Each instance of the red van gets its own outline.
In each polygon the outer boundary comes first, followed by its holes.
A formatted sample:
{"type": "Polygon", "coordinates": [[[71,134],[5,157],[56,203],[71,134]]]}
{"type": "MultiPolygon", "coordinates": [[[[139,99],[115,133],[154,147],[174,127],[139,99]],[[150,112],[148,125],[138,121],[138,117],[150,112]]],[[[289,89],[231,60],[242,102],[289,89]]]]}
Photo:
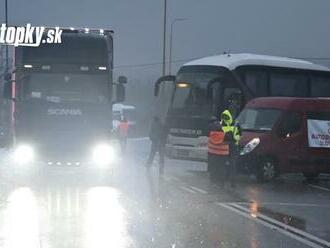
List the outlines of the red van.
{"type": "Polygon", "coordinates": [[[254,173],[259,181],[269,181],[281,174],[286,173],[303,173],[308,180],[316,177],[321,173],[330,173],[330,98],[302,98],[280,97],[268,97],[266,98],[256,98],[247,103],[247,104],[237,119],[241,126],[243,131],[241,142],[242,149],[241,150],[238,164],[239,168],[254,173]]]}

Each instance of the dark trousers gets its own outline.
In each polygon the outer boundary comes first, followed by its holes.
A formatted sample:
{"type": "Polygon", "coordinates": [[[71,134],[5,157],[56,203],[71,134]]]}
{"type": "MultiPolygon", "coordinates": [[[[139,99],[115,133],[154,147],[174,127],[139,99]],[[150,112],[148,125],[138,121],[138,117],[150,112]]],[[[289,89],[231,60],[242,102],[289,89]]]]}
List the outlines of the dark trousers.
{"type": "Polygon", "coordinates": [[[223,184],[228,180],[231,184],[235,184],[236,172],[236,156],[221,156],[208,153],[208,169],[210,176],[211,181],[223,184]]]}
{"type": "Polygon", "coordinates": [[[165,145],[160,142],[161,141],[152,141],[151,147],[149,155],[146,166],[150,167],[152,163],[157,152],[158,152],[159,156],[159,160],[160,168],[163,168],[164,166],[164,155],[165,145]]]}

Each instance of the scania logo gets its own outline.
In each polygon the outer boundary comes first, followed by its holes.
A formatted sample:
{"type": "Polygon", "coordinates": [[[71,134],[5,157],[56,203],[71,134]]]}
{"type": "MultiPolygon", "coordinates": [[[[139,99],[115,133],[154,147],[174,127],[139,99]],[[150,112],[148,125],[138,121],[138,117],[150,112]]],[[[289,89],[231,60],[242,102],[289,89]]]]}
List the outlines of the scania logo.
{"type": "Polygon", "coordinates": [[[79,109],[48,109],[48,110],[47,114],[50,115],[61,115],[68,116],[70,115],[74,116],[78,116],[82,115],[82,111],[79,109]]]}

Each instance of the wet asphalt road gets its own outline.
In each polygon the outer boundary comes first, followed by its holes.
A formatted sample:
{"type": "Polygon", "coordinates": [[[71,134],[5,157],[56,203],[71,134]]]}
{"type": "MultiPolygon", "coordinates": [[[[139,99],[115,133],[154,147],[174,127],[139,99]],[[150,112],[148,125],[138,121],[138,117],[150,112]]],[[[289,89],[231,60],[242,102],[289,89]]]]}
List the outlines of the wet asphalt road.
{"type": "Polygon", "coordinates": [[[317,182],[310,183],[304,182],[303,177],[296,175],[282,177],[273,183],[265,184],[258,184],[253,177],[239,176],[237,188],[220,188],[210,183],[203,163],[185,161],[167,160],[164,177],[158,175],[157,161],[152,169],[146,170],[144,166],[148,151],[148,142],[143,139],[129,141],[128,152],[117,167],[110,170],[100,171],[84,168],[48,167],[37,173],[25,173],[9,170],[10,164],[2,161],[0,189],[0,247],[21,248],[66,248],[153,247],[167,247],[171,248],[186,247],[275,247],[330,247],[330,177],[324,176],[317,182]]]}

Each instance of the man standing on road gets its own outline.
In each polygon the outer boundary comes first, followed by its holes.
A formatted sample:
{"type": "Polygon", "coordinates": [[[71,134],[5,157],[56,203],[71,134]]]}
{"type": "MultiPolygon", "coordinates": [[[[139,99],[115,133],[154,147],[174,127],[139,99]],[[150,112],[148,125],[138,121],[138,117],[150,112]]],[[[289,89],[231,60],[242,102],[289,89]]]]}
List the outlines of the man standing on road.
{"type": "Polygon", "coordinates": [[[230,177],[231,184],[234,188],[235,184],[236,168],[236,160],[238,152],[238,145],[240,137],[240,130],[238,124],[235,124],[230,111],[226,110],[221,114],[221,122],[218,121],[211,124],[209,133],[208,152],[208,168],[210,175],[210,179],[214,182],[219,182],[223,187],[225,182],[230,177]]]}
{"type": "Polygon", "coordinates": [[[149,156],[146,165],[147,168],[150,168],[153,162],[155,156],[158,151],[159,157],[159,163],[160,169],[159,167],[160,174],[163,174],[164,170],[164,152],[166,140],[166,133],[165,126],[161,123],[159,118],[158,117],[154,117],[150,132],[149,137],[151,141],[151,147],[149,156]]]}

